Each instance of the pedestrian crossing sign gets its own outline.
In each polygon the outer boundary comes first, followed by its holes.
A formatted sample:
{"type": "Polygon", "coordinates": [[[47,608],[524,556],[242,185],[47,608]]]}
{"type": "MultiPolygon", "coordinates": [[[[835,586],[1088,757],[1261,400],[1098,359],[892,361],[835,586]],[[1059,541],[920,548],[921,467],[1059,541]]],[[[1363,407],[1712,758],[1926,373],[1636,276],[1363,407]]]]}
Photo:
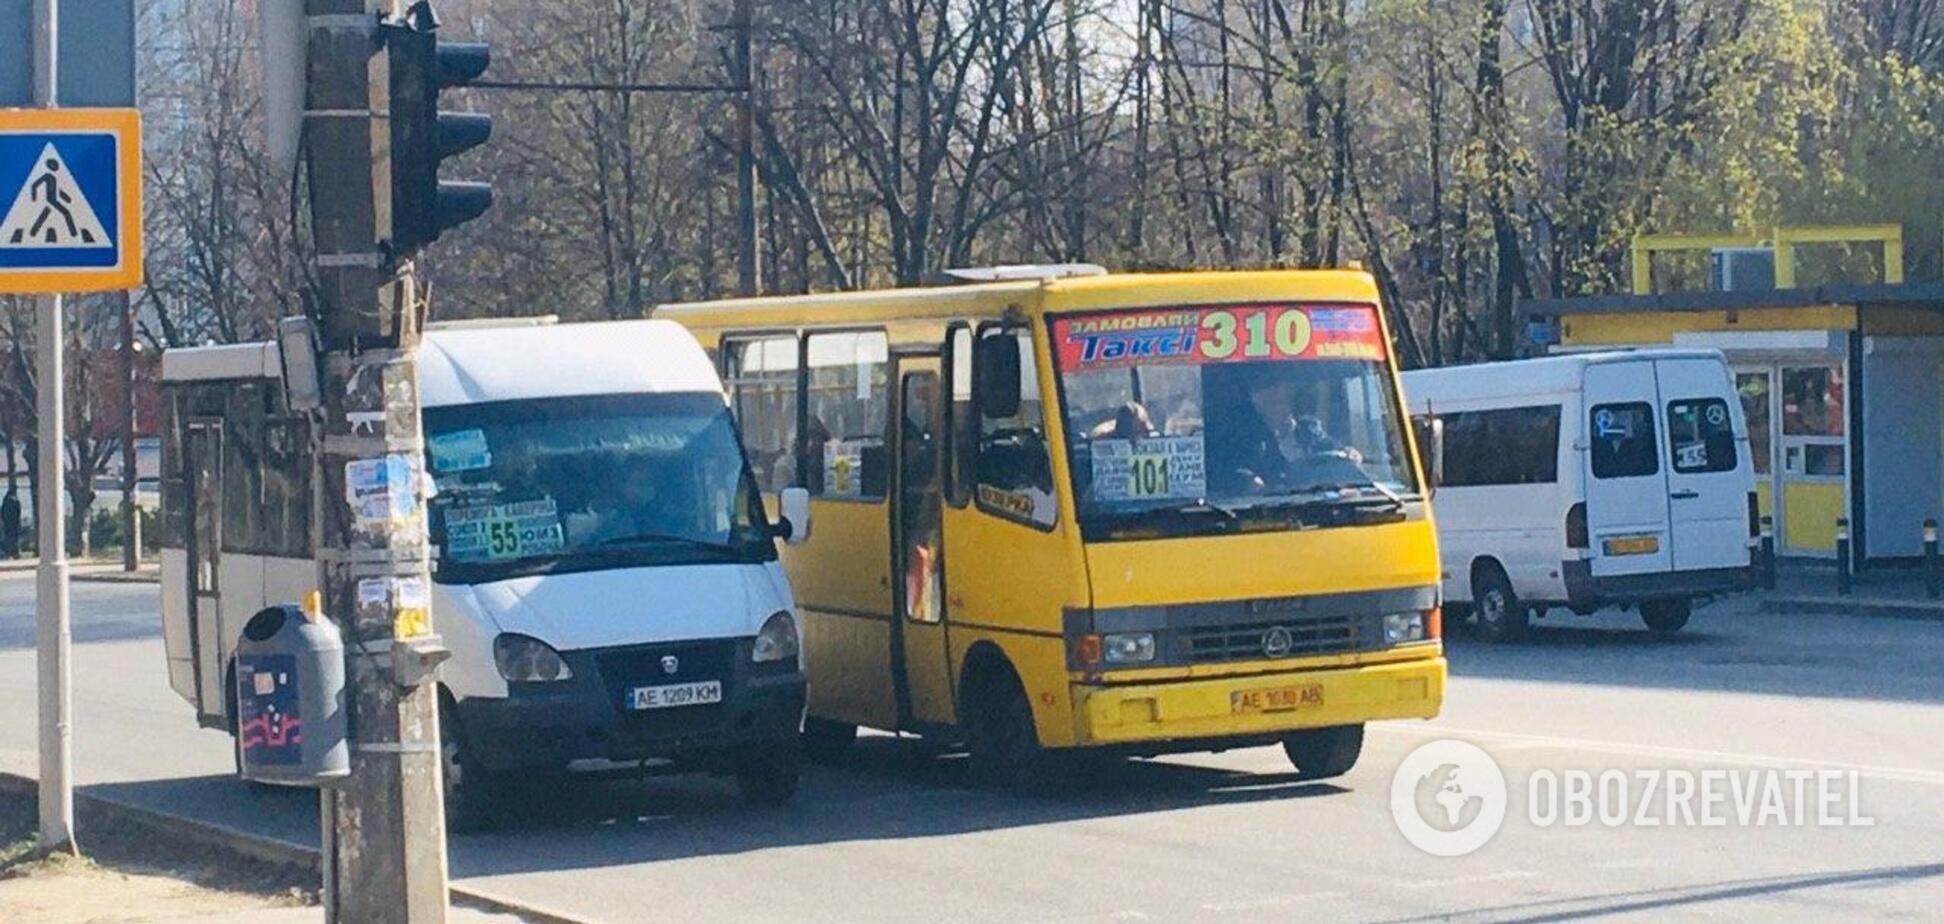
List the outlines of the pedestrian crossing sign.
{"type": "Polygon", "coordinates": [[[0,294],[106,291],[133,288],[142,280],[140,129],[138,112],[131,109],[57,109],[49,110],[0,110],[0,294]]]}

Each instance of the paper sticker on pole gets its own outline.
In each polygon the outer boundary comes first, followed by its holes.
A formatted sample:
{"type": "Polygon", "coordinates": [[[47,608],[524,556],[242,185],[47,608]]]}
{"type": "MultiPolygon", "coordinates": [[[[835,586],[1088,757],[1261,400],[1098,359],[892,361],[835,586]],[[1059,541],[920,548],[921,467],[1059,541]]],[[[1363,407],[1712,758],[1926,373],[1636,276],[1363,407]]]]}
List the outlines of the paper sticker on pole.
{"type": "Polygon", "coordinates": [[[142,280],[141,162],[139,116],[135,110],[0,110],[0,213],[0,293],[15,294],[109,291],[133,288],[142,280]]]}

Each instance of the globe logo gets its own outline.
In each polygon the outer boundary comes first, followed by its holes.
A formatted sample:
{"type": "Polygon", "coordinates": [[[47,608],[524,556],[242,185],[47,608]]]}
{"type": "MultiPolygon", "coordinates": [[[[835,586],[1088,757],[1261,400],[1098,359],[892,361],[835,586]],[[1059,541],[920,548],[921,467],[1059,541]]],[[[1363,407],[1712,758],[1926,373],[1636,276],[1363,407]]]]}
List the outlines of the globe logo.
{"type": "Polygon", "coordinates": [[[1453,857],[1469,854],[1484,846],[1502,826],[1507,808],[1507,786],[1502,770],[1485,751],[1467,742],[1440,738],[1420,746],[1405,757],[1394,774],[1391,787],[1391,808],[1394,821],[1405,838],[1419,849],[1436,856],[1453,857]]]}

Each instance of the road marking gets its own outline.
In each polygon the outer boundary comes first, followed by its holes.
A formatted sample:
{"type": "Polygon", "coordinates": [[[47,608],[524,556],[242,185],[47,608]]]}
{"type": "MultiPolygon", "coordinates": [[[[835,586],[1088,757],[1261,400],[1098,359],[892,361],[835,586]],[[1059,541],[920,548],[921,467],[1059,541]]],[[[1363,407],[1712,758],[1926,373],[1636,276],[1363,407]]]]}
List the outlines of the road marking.
{"type": "Polygon", "coordinates": [[[1373,725],[1370,728],[1422,737],[1472,738],[1516,745],[1586,750],[1721,764],[1836,770],[1854,772],[1861,775],[1944,786],[1944,772],[1912,768],[1859,764],[1837,761],[1662,746],[1570,737],[1539,735],[1445,727],[1373,725]]]}
{"type": "Polygon", "coordinates": [[[1200,904],[1200,910],[1229,913],[1256,910],[1260,910],[1297,905],[1317,900],[1343,898],[1349,896],[1347,892],[1331,890],[1297,894],[1274,895],[1200,904]]]}
{"type": "Polygon", "coordinates": [[[1535,878],[1540,874],[1529,870],[1508,870],[1495,873],[1431,880],[1413,880],[1394,883],[1394,887],[1405,889],[1433,889],[1535,878]]]}

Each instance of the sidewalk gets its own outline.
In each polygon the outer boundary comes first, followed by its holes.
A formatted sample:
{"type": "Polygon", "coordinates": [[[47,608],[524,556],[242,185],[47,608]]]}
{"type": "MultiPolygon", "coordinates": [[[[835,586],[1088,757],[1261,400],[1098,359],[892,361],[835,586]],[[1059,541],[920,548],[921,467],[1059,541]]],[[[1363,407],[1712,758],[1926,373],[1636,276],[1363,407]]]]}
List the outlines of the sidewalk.
{"type": "Polygon", "coordinates": [[[1759,592],[1762,609],[1769,612],[1824,613],[1944,621],[1944,600],[1927,598],[1922,572],[1913,569],[1883,568],[1863,571],[1854,576],[1850,593],[1843,595],[1837,593],[1837,569],[1833,563],[1793,561],[1779,562],[1775,590],[1759,592]]]}
{"type": "MultiPolygon", "coordinates": [[[[178,924],[321,924],[326,919],[322,907],[298,907],[294,908],[259,909],[197,917],[169,919],[178,924]]],[[[453,905],[447,916],[448,924],[526,924],[526,919],[517,916],[487,912],[453,905]]]]}
{"type": "MultiPolygon", "coordinates": [[[[119,557],[109,558],[74,559],[70,561],[70,578],[75,581],[84,581],[106,583],[154,583],[159,581],[159,564],[153,556],[146,556],[134,572],[124,571],[119,557]]],[[[0,573],[31,572],[38,567],[38,559],[34,558],[0,559],[0,573]]]]}

